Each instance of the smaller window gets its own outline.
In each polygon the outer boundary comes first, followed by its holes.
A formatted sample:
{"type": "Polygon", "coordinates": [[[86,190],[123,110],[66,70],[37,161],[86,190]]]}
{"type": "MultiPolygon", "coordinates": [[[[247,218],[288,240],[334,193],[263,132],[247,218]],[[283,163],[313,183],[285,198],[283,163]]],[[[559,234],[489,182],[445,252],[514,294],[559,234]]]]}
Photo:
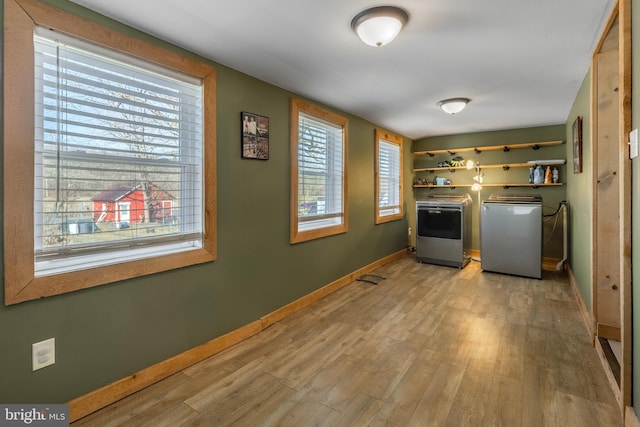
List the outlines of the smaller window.
{"type": "Polygon", "coordinates": [[[347,166],[346,156],[347,150],[347,119],[338,115],[296,99],[291,100],[291,152],[292,156],[291,215],[291,244],[345,232],[347,231],[347,200],[346,196],[347,166]]]}
{"type": "Polygon", "coordinates": [[[403,205],[403,178],[402,149],[403,143],[401,137],[376,129],[375,135],[376,147],[376,177],[375,182],[376,204],[376,224],[397,220],[402,218],[404,214],[403,205]]]}

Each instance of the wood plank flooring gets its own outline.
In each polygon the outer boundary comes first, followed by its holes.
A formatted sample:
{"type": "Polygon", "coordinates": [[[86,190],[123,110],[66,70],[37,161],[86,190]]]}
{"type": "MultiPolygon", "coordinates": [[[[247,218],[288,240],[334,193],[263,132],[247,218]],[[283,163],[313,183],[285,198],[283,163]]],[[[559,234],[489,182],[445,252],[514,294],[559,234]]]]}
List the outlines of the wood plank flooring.
{"type": "Polygon", "coordinates": [[[566,277],[545,271],[543,281],[483,272],[475,261],[462,270],[418,263],[410,255],[372,272],[387,277],[377,285],[357,281],[276,324],[256,336],[74,423],[73,426],[284,426],[527,426],[598,427],[623,426],[617,405],[585,327],[566,277]]]}

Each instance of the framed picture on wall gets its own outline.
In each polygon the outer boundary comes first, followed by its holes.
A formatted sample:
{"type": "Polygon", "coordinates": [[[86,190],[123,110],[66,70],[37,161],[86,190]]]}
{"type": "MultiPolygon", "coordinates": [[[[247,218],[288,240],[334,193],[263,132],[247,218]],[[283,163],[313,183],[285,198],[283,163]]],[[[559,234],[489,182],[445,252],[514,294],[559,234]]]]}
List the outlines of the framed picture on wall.
{"type": "Polygon", "coordinates": [[[265,160],[269,159],[269,118],[267,117],[247,112],[241,112],[241,146],[242,158],[265,160]]]}
{"type": "Polygon", "coordinates": [[[573,149],[573,173],[582,173],[582,119],[579,115],[574,122],[572,127],[573,149]]]}

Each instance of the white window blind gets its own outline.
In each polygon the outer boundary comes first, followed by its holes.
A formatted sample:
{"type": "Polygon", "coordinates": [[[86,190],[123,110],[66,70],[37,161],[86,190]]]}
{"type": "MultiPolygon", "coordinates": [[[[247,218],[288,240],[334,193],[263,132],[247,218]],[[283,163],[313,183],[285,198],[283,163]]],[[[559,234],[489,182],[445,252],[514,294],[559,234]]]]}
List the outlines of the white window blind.
{"type": "Polygon", "coordinates": [[[344,169],[343,128],[336,125],[300,112],[298,123],[298,218],[298,230],[303,231],[343,224],[344,220],[343,197],[343,183],[344,169]]]}
{"type": "Polygon", "coordinates": [[[378,207],[380,216],[396,215],[400,213],[401,193],[400,195],[401,187],[401,160],[400,145],[393,143],[380,138],[378,146],[378,182],[379,194],[378,207]]]}
{"type": "Polygon", "coordinates": [[[34,38],[35,58],[35,184],[34,208],[35,222],[35,275],[45,275],[187,250],[202,246],[203,221],[202,138],[202,84],[200,80],[39,28],[34,38]]]}

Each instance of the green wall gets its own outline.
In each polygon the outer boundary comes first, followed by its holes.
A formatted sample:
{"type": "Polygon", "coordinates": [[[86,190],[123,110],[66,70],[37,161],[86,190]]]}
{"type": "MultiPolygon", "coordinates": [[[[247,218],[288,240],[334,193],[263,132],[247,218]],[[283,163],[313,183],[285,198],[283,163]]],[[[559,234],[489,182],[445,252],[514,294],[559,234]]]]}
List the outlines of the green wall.
{"type": "MultiPolygon", "coordinates": [[[[426,138],[414,141],[412,152],[429,150],[489,146],[558,140],[566,140],[564,125],[549,126],[462,134],[426,138]]],[[[543,147],[538,150],[528,149],[513,149],[506,153],[501,150],[459,154],[466,160],[472,160],[484,164],[523,163],[531,160],[552,159],[570,159],[566,153],[566,144],[555,146],[543,147]]],[[[506,189],[499,187],[484,187],[480,192],[480,200],[485,200],[492,194],[539,194],[543,196],[544,215],[554,213],[560,202],[566,199],[566,185],[556,187],[513,187],[506,189]]],[[[454,190],[448,189],[434,189],[418,188],[414,190],[414,199],[423,199],[434,193],[469,193],[473,199],[472,214],[472,226],[473,232],[472,249],[480,250],[479,226],[479,209],[478,194],[469,188],[459,187],[454,190]]],[[[554,232],[553,221],[544,222],[543,239],[546,243],[543,247],[543,257],[563,259],[562,232],[562,222],[560,219],[554,232]]],[[[481,170],[484,175],[484,183],[528,183],[529,168],[515,168],[505,171],[500,168],[486,168],[481,170]]],[[[444,170],[433,173],[419,171],[413,175],[433,180],[438,176],[451,179],[453,184],[471,184],[476,171],[458,170],[454,173],[444,170]]],[[[414,168],[435,167],[439,161],[449,160],[453,157],[449,153],[432,157],[422,155],[413,157],[414,168]]],[[[561,182],[566,182],[569,164],[558,166],[561,182]]],[[[415,212],[409,219],[411,227],[415,228],[415,212]]]]}
{"type": "MultiPolygon", "coordinates": [[[[569,224],[569,264],[579,290],[588,310],[592,308],[591,289],[591,226],[592,218],[591,214],[592,206],[592,167],[590,123],[590,72],[584,79],[567,119],[566,126],[566,140],[572,142],[572,128],[576,117],[582,116],[583,154],[583,172],[579,174],[574,174],[571,169],[567,176],[567,198],[570,207],[569,224]]],[[[573,156],[573,148],[570,142],[566,147],[566,157],[571,160],[573,156]]]]}
{"type": "MultiPolygon", "coordinates": [[[[289,245],[290,158],[289,153],[289,105],[290,93],[214,63],[217,70],[218,233],[218,261],[10,306],[0,305],[0,402],[61,403],[101,387],[242,326],[357,269],[402,249],[407,245],[407,220],[402,220],[374,226],[374,124],[344,113],[349,119],[349,232],[295,245],[289,245]],[[270,157],[269,161],[243,160],[240,155],[240,111],[252,112],[270,117],[270,157]],[[51,337],[56,337],[56,364],[35,372],[31,372],[31,344],[51,337]]],[[[167,47],[162,43],[65,1],[47,1],[125,32],[167,47]]],[[[408,156],[411,141],[405,139],[405,150],[408,156]]]]}

